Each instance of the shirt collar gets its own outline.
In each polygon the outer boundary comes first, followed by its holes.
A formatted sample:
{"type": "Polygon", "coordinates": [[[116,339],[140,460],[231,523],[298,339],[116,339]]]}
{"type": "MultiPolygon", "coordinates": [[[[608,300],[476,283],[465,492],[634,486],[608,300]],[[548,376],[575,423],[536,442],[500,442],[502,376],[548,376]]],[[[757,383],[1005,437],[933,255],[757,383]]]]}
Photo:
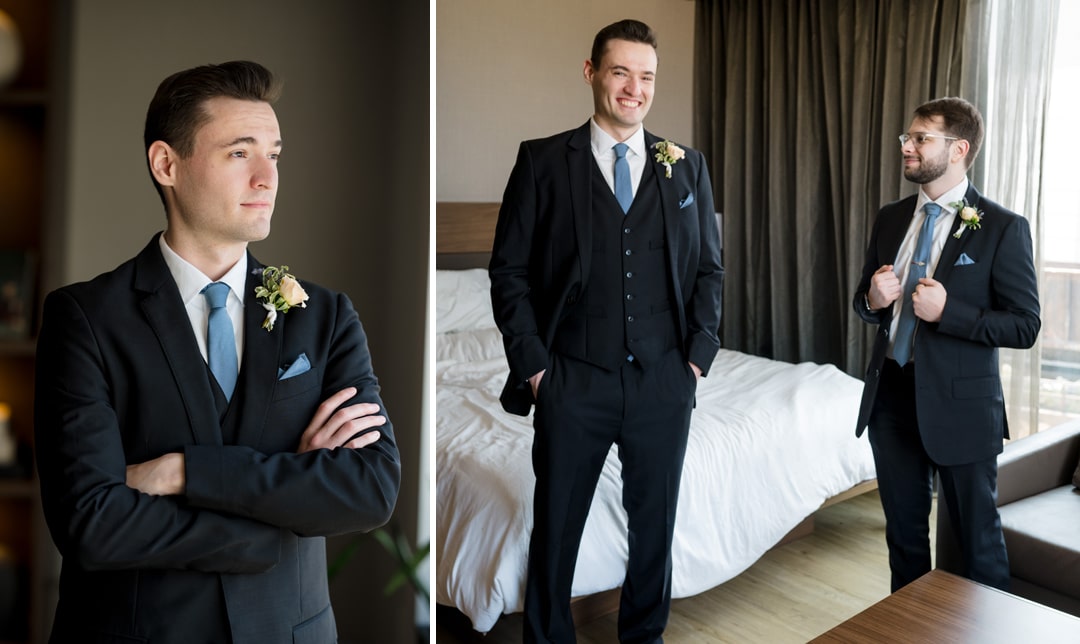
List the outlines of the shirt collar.
{"type": "MultiPolygon", "coordinates": [[[[182,300],[186,305],[193,300],[196,296],[200,296],[202,291],[212,280],[170,248],[163,233],[159,238],[159,245],[164,259],[178,287],[182,300]]],[[[243,294],[246,284],[248,257],[246,251],[231,269],[218,281],[225,283],[230,287],[231,297],[235,297],[243,304],[243,294]]]]}
{"type": "Polygon", "coordinates": [[[956,209],[949,204],[959,201],[963,201],[970,184],[968,179],[965,175],[962,180],[955,186],[944,193],[937,200],[930,200],[920,186],[915,212],[917,213],[922,209],[924,205],[932,201],[941,206],[945,214],[952,215],[956,214],[956,209]]]}
{"type": "MultiPolygon", "coordinates": [[[[613,146],[619,142],[606,132],[596,123],[595,118],[590,118],[590,127],[591,145],[594,156],[602,158],[606,156],[614,156],[613,146]]],[[[645,148],[644,129],[642,125],[635,132],[623,142],[627,144],[629,152],[644,158],[646,153],[645,148]]]]}

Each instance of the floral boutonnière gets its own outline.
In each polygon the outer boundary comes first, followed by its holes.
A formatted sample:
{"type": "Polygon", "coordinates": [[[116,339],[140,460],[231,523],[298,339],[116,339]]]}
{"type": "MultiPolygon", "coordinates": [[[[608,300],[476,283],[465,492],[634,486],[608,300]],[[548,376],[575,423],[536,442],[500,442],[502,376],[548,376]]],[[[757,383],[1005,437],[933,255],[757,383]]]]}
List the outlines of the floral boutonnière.
{"type": "Polygon", "coordinates": [[[284,314],[294,307],[306,308],[306,302],[310,297],[293,275],[288,273],[289,267],[284,265],[280,267],[266,267],[263,271],[263,284],[255,289],[256,297],[265,301],[261,304],[267,311],[267,315],[262,325],[268,332],[272,330],[279,311],[284,314]]]}
{"type": "Polygon", "coordinates": [[[666,140],[655,143],[653,147],[659,151],[655,155],[656,161],[662,164],[666,169],[665,177],[670,179],[672,176],[672,165],[685,157],[685,150],[672,142],[666,140]]]}
{"type": "Polygon", "coordinates": [[[973,206],[967,204],[966,200],[949,203],[949,205],[957,211],[960,217],[961,222],[953,236],[954,238],[959,239],[963,233],[965,229],[978,230],[981,226],[981,220],[984,215],[982,211],[977,209],[973,206]]]}

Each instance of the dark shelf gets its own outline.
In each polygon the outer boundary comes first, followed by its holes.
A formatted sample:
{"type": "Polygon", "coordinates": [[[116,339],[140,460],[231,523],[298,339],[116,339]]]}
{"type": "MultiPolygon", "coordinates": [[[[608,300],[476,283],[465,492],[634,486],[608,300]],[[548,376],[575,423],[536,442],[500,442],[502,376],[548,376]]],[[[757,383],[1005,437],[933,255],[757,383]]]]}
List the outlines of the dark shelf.
{"type": "Polygon", "coordinates": [[[0,339],[0,357],[6,357],[10,356],[21,357],[31,357],[35,355],[36,347],[35,341],[31,339],[21,340],[0,339]]]}
{"type": "Polygon", "coordinates": [[[43,520],[39,488],[30,448],[33,438],[33,389],[36,348],[36,312],[40,310],[42,292],[52,285],[55,265],[44,259],[59,248],[50,237],[58,227],[47,228],[51,213],[58,213],[61,200],[56,195],[63,181],[54,174],[63,169],[65,116],[68,108],[68,79],[65,61],[69,58],[73,8],[72,0],[0,0],[0,8],[17,23],[23,51],[22,66],[11,84],[0,87],[0,174],[6,187],[0,195],[0,210],[6,218],[0,232],[0,247],[4,252],[21,251],[34,261],[27,271],[33,276],[24,308],[30,316],[26,327],[4,324],[5,336],[0,336],[0,400],[11,406],[10,430],[18,444],[17,466],[0,468],[0,541],[13,550],[21,568],[13,593],[20,601],[13,615],[0,615],[0,644],[40,644],[47,639],[43,631],[56,593],[55,555],[43,520]],[[24,336],[13,332],[17,328],[28,332],[24,336]]]}
{"type": "Polygon", "coordinates": [[[6,479],[0,478],[0,498],[31,499],[35,497],[37,485],[33,480],[14,478],[6,479]]]}
{"type": "Polygon", "coordinates": [[[39,106],[44,107],[47,103],[48,96],[46,90],[28,89],[9,89],[7,90],[0,90],[0,106],[8,107],[19,106],[39,106]]]}

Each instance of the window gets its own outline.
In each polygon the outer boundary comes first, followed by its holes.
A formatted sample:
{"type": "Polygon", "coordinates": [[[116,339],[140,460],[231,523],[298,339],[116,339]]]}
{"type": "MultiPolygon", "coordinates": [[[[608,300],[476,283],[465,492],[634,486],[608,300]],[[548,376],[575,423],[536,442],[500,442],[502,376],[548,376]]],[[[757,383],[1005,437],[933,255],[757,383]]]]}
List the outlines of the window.
{"type": "Polygon", "coordinates": [[[1074,36],[1080,32],[1080,3],[1061,2],[1059,8],[1042,165],[1042,183],[1043,199],[1041,231],[1037,253],[1041,255],[1040,298],[1042,309],[1041,353],[1041,374],[1039,390],[1039,427],[1044,429],[1080,415],[1080,180],[1076,175],[1076,149],[1080,136],[1075,115],[1080,99],[1080,85],[1075,82],[1080,75],[1080,40],[1074,36]]]}

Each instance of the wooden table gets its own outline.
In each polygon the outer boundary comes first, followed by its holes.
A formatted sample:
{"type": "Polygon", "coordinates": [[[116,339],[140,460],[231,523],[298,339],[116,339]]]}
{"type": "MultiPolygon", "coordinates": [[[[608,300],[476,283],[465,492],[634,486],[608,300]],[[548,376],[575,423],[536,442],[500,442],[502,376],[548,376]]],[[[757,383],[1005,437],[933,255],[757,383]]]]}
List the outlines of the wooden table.
{"type": "Polygon", "coordinates": [[[847,643],[872,642],[976,642],[980,644],[1030,642],[1080,642],[1080,619],[1048,607],[939,570],[934,570],[811,641],[820,643],[841,642],[847,643]]]}

